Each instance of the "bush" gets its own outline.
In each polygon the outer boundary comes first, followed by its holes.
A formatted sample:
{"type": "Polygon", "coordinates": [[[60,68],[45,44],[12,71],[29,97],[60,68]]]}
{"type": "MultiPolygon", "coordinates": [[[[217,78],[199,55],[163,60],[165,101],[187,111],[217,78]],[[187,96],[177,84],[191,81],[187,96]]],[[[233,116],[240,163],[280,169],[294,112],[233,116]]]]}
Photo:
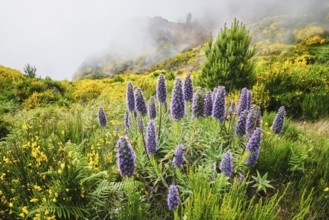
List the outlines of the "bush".
{"type": "Polygon", "coordinates": [[[235,19],[230,29],[225,26],[219,33],[217,39],[214,40],[210,38],[205,49],[206,60],[203,65],[200,77],[200,85],[212,89],[220,85],[224,85],[229,90],[240,89],[244,87],[251,87],[254,83],[254,76],[253,72],[254,66],[251,60],[256,50],[250,48],[251,38],[245,26],[237,20],[235,19]]]}

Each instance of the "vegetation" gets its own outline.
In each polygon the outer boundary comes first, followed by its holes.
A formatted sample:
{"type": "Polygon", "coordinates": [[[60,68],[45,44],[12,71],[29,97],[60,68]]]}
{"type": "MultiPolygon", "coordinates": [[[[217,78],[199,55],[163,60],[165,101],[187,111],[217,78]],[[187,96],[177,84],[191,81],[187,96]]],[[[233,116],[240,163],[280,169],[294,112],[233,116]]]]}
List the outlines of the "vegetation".
{"type": "Polygon", "coordinates": [[[235,113],[232,103],[237,103],[238,109],[240,91],[221,87],[214,96],[218,108],[214,117],[208,112],[205,117],[199,104],[202,96],[209,96],[213,91],[198,86],[203,84],[199,79],[202,74],[198,66],[202,57],[204,46],[185,51],[160,63],[155,68],[141,74],[121,74],[111,78],[93,80],[87,79],[71,82],[31,77],[9,68],[0,65],[0,219],[209,219],[327,219],[329,211],[329,165],[326,160],[329,156],[328,119],[329,102],[328,37],[325,30],[320,32],[318,23],[315,28],[303,29],[302,25],[291,31],[290,40],[274,43],[282,29],[277,25],[269,25],[261,28],[271,41],[256,40],[255,73],[255,85],[251,88],[252,102],[262,108],[250,106],[244,119],[235,113]],[[148,116],[140,117],[126,111],[126,84],[131,81],[135,88],[140,88],[146,101],[158,95],[156,89],[158,76],[165,75],[168,97],[165,102],[156,103],[156,116],[152,123],[148,116]],[[184,118],[173,120],[170,104],[175,77],[185,78],[188,73],[191,77],[198,101],[185,100],[184,118]],[[125,167],[118,160],[118,141],[126,136],[136,157],[129,157],[129,175],[121,170],[125,167]],[[247,125],[249,134],[235,132],[239,122],[249,119],[257,120],[247,125]],[[255,127],[262,140],[257,151],[250,144],[259,139],[253,137],[255,127]],[[272,125],[275,118],[280,118],[276,125],[284,119],[283,130],[277,125],[274,134],[272,125]],[[287,118],[281,109],[280,117],[276,117],[276,112],[281,105],[285,106],[287,118]],[[167,201],[169,188],[176,188],[170,194],[170,205],[167,201]],[[304,122],[304,118],[316,120],[304,122]]]}
{"type": "Polygon", "coordinates": [[[250,87],[254,84],[253,63],[250,61],[256,51],[250,48],[251,38],[245,26],[235,19],[230,28],[225,25],[223,29],[219,33],[217,39],[213,40],[211,36],[205,49],[206,60],[201,69],[200,82],[201,85],[212,89],[219,85],[223,85],[232,90],[237,89],[241,89],[244,87],[250,87]]]}

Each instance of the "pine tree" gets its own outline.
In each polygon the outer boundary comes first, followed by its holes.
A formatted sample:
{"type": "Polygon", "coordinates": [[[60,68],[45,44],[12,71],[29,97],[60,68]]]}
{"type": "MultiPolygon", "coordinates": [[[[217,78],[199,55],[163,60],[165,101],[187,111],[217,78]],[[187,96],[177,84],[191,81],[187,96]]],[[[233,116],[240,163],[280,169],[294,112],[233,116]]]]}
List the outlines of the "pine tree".
{"type": "Polygon", "coordinates": [[[252,86],[254,82],[254,75],[253,73],[254,65],[251,59],[255,53],[254,48],[250,48],[251,38],[244,24],[240,23],[236,18],[229,29],[226,25],[219,33],[217,39],[210,38],[206,45],[205,52],[206,60],[202,67],[200,78],[200,82],[201,86],[211,89],[223,84],[228,90],[239,89],[252,86]]]}

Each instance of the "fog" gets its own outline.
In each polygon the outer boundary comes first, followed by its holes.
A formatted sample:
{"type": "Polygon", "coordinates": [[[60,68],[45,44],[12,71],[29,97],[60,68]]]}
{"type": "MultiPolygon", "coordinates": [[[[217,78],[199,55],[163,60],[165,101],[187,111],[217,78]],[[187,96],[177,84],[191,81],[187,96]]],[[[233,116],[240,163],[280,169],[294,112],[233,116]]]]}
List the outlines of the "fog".
{"type": "Polygon", "coordinates": [[[324,0],[270,0],[252,0],[248,1],[238,0],[144,0],[93,0],[71,0],[67,1],[61,0],[52,1],[38,0],[0,0],[0,65],[22,70],[25,64],[29,63],[36,66],[38,76],[43,77],[49,76],[53,79],[66,79],[71,80],[74,73],[82,62],[88,57],[105,53],[111,53],[111,50],[120,51],[136,51],[148,44],[148,39],[139,23],[135,21],[141,18],[159,16],[175,22],[185,22],[187,13],[192,12],[192,21],[196,20],[207,25],[211,24],[215,32],[226,22],[230,23],[235,17],[246,23],[251,23],[264,16],[302,12],[306,11],[315,13],[325,5],[329,4],[324,0]]]}

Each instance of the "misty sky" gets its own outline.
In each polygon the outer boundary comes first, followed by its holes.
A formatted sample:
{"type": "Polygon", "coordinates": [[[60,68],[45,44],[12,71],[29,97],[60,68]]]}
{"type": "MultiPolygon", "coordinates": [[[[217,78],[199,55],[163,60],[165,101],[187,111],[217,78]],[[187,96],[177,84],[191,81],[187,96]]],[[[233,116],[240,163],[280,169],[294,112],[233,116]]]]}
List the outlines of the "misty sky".
{"type": "Polygon", "coordinates": [[[286,11],[298,8],[307,7],[314,1],[298,0],[281,0],[277,1],[257,0],[246,1],[214,0],[27,0],[0,0],[0,65],[22,70],[25,64],[29,63],[37,67],[37,75],[42,77],[49,76],[53,79],[66,79],[71,80],[72,76],[83,60],[87,57],[110,49],[110,45],[116,44],[120,49],[120,35],[134,43],[134,36],[125,36],[124,30],[136,28],[130,26],[132,18],[148,16],[161,16],[171,21],[177,21],[184,22],[187,13],[192,12],[193,18],[217,19],[219,23],[230,22],[235,16],[243,21],[254,18],[261,12],[265,13],[274,9],[282,9],[282,5],[288,6],[286,11]]]}

